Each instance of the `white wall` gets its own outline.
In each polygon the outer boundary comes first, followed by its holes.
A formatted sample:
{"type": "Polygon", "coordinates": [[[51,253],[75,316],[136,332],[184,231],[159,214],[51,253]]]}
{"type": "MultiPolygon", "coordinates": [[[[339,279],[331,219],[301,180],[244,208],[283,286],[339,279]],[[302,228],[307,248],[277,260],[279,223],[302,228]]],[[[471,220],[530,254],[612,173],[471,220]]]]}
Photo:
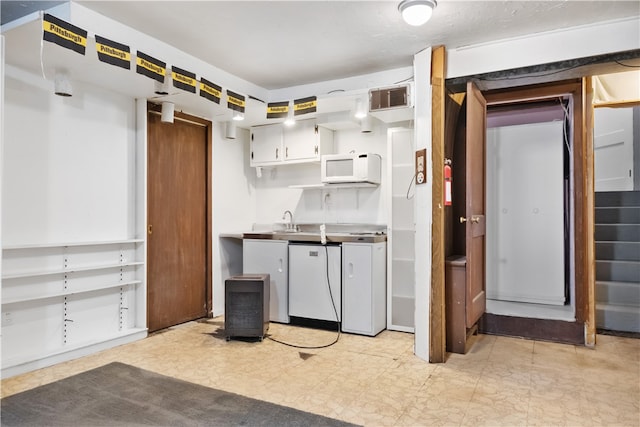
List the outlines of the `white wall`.
{"type": "Polygon", "coordinates": [[[237,129],[237,138],[233,140],[225,138],[225,123],[216,122],[213,126],[213,149],[212,180],[213,206],[212,221],[213,227],[212,260],[213,310],[214,316],[224,314],[224,282],[228,277],[242,273],[242,243],[240,239],[222,238],[218,237],[222,233],[238,233],[249,230],[255,221],[256,211],[256,193],[254,187],[254,171],[249,166],[248,158],[249,148],[249,131],[244,129],[237,129]]]}
{"type": "MultiPolygon", "coordinates": [[[[320,184],[320,165],[316,163],[284,165],[272,168],[263,168],[261,178],[256,177],[254,173],[256,195],[256,223],[267,225],[283,222],[282,217],[285,210],[291,210],[297,224],[313,223],[327,223],[386,224],[386,187],[384,181],[378,188],[353,189],[347,188],[327,190],[305,190],[288,187],[295,185],[320,184]]],[[[336,153],[367,152],[379,154],[382,158],[382,178],[386,177],[386,124],[377,122],[372,133],[361,133],[359,129],[334,130],[334,144],[336,153]]]]}
{"type": "Polygon", "coordinates": [[[546,32],[520,37],[461,47],[447,50],[447,78],[451,78],[499,71],[586,57],[640,49],[640,17],[605,22],[546,32]]]}
{"type": "Polygon", "coordinates": [[[52,84],[42,78],[9,66],[5,75],[5,138],[3,162],[2,215],[3,245],[38,243],[54,243],[135,238],[135,103],[133,99],[79,83],[74,84],[74,97],[66,98],[54,95],[52,84]]]}

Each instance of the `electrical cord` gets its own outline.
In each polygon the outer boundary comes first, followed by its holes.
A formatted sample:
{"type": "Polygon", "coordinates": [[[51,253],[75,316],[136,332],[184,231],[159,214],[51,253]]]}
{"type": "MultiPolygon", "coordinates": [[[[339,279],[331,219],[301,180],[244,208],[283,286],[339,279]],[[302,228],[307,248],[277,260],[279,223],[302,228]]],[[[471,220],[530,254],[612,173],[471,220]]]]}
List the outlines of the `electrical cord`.
{"type": "Polygon", "coordinates": [[[417,173],[412,176],[411,180],[407,189],[406,198],[407,200],[411,200],[414,196],[414,194],[410,194],[411,189],[414,185],[417,175],[417,173]]]}
{"type": "Polygon", "coordinates": [[[328,344],[319,346],[303,346],[289,343],[273,338],[270,335],[265,337],[270,340],[278,343],[284,345],[295,348],[304,349],[320,349],[329,347],[335,344],[339,341],[341,333],[341,322],[340,322],[335,302],[332,292],[331,288],[329,272],[329,264],[328,249],[326,244],[324,244],[326,262],[325,267],[326,280],[328,287],[329,293],[337,324],[337,335],[334,341],[328,344]]]}

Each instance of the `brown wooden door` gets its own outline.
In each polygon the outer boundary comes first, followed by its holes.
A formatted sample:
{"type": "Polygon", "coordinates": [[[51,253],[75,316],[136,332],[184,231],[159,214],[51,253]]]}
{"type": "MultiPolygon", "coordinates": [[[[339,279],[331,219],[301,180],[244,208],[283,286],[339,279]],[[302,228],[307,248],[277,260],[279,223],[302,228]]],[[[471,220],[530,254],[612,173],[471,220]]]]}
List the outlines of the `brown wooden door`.
{"type": "Polygon", "coordinates": [[[481,93],[473,83],[469,82],[467,86],[467,96],[466,159],[466,197],[465,216],[459,219],[465,222],[466,244],[466,328],[471,328],[479,319],[485,311],[486,304],[485,281],[485,160],[486,134],[486,101],[481,93]]]}
{"type": "Polygon", "coordinates": [[[207,214],[207,143],[207,127],[176,118],[173,124],[161,122],[159,114],[148,112],[148,293],[147,305],[149,331],[154,331],[205,316],[207,312],[207,214]]]}

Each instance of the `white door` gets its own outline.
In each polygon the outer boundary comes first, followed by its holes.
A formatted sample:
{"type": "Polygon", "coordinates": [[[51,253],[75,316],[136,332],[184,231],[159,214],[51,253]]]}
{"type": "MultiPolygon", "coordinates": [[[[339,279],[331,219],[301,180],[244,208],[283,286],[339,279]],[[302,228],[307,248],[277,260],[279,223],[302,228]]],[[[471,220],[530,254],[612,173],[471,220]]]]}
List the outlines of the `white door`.
{"type": "Polygon", "coordinates": [[[542,123],[496,127],[487,130],[486,163],[486,280],[487,299],[558,305],[565,305],[565,288],[563,186],[563,121],[542,123]]]}
{"type": "Polygon", "coordinates": [[[289,244],[289,316],[329,321],[340,321],[341,305],[341,246],[327,246],[316,244],[289,244]]]}
{"type": "Polygon", "coordinates": [[[595,161],[595,191],[633,191],[633,108],[614,108],[600,107],[594,109],[594,139],[595,161]]]}
{"type": "Polygon", "coordinates": [[[243,245],[243,274],[270,274],[270,320],[283,323],[289,323],[288,304],[288,242],[277,240],[259,240],[245,239],[243,245]]]}
{"type": "Polygon", "coordinates": [[[283,158],[282,145],[283,147],[283,130],[280,124],[257,126],[251,129],[250,142],[250,166],[256,166],[281,162],[283,158]]]}
{"type": "Polygon", "coordinates": [[[316,120],[299,120],[291,127],[285,127],[283,132],[284,152],[285,159],[290,161],[295,160],[312,159],[317,157],[319,152],[316,120]]]}
{"type": "Polygon", "coordinates": [[[372,308],[372,270],[371,266],[372,256],[372,245],[342,244],[343,256],[343,307],[342,330],[348,332],[371,334],[373,329],[372,308]]]}

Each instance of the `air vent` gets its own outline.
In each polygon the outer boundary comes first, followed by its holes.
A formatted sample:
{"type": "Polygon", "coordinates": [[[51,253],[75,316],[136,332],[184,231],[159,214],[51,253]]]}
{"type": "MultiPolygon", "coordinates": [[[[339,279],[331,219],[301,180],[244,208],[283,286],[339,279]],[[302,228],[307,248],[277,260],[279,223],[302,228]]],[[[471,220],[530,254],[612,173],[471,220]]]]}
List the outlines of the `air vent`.
{"type": "Polygon", "coordinates": [[[413,104],[411,90],[411,86],[408,82],[407,84],[381,88],[370,89],[369,94],[369,110],[372,115],[385,122],[390,123],[400,121],[413,119],[413,104]]]}
{"type": "Polygon", "coordinates": [[[409,85],[398,86],[372,89],[369,92],[370,110],[371,112],[396,108],[406,108],[411,106],[411,93],[409,85]]]}

